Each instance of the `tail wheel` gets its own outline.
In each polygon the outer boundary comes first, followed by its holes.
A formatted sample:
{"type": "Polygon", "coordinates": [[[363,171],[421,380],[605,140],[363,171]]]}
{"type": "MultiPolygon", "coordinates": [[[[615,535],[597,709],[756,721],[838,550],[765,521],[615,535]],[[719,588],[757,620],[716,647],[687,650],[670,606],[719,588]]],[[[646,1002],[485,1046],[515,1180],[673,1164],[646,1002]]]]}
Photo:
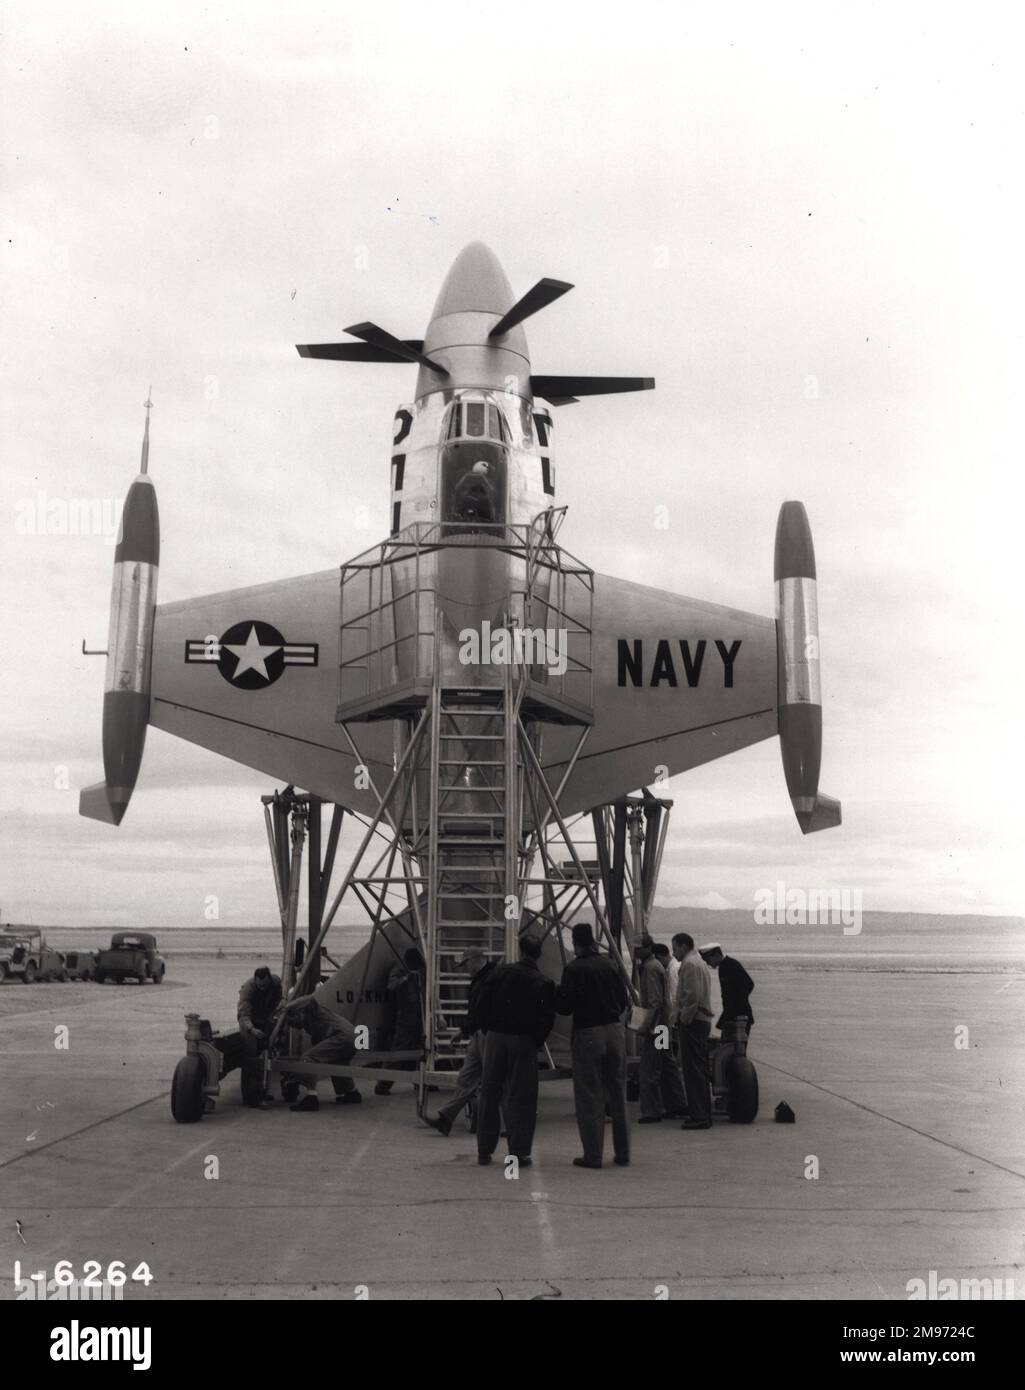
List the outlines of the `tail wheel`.
{"type": "Polygon", "coordinates": [[[728,1117],[732,1122],[744,1124],[752,1122],[758,1113],[759,1095],[757,1073],[749,1058],[735,1056],[730,1063],[727,1075],[727,1089],[726,1108],[728,1117]]]}
{"type": "Polygon", "coordinates": [[[193,1123],[200,1120],[204,1112],[204,1098],[203,1089],[206,1078],[206,1068],[202,1058],[197,1054],[188,1054],[179,1060],[174,1073],[171,1092],[171,1113],[178,1123],[193,1123]]]}

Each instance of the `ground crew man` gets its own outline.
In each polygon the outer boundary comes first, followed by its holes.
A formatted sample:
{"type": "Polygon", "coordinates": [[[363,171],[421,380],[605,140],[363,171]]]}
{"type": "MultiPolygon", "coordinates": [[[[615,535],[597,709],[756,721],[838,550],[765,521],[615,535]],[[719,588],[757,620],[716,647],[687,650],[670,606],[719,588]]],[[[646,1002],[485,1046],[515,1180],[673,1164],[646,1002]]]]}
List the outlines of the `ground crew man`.
{"type": "Polygon", "coordinates": [[[640,965],[639,992],[639,1007],[651,1011],[651,1018],[641,1038],[641,1050],[639,1059],[641,1124],[657,1123],[663,1118],[683,1118],[687,1111],[687,1103],[675,1055],[674,1039],[669,1024],[670,1003],[666,971],[653,952],[654,944],[649,934],[643,933],[634,953],[640,965]]]}
{"type": "Polygon", "coordinates": [[[738,961],[724,954],[721,943],[713,942],[698,948],[699,953],[710,969],[718,970],[723,1009],[716,1026],[721,1030],[724,1023],[746,1018],[748,1036],[754,1020],[750,1005],[750,997],[754,984],[748,973],[738,961]]]}
{"type": "Polygon", "coordinates": [[[439,1108],[438,1115],[433,1118],[424,1113],[425,1122],[444,1136],[448,1136],[458,1115],[477,1093],[480,1087],[483,1070],[483,1039],[479,1029],[478,1006],[480,993],[484,983],[496,966],[481,949],[469,951],[459,965],[470,977],[467,1012],[460,1026],[463,1036],[469,1039],[463,1063],[457,1078],[455,1093],[447,1103],[439,1108]]]}
{"type": "Polygon", "coordinates": [[[609,957],[598,952],[590,922],[577,921],[571,929],[575,959],[566,965],[556,996],[556,1011],[573,1016],[572,1046],[573,1084],[577,1124],[584,1153],[572,1161],[577,1167],[602,1168],[606,1107],[611,1115],[614,1161],[621,1166],[629,1164],[629,1132],[625,1099],[626,1053],[624,1015],[631,998],[621,970],[609,957]]]}
{"type": "MultiPolygon", "coordinates": [[[[424,1037],[423,1006],[426,966],[423,957],[417,948],[409,948],[404,953],[403,964],[394,966],[388,978],[387,989],[395,1003],[395,1020],[389,1047],[395,1051],[422,1049],[424,1037]]],[[[382,1080],[375,1085],[375,1095],[389,1095],[394,1083],[390,1080],[382,1080]]],[[[415,1071],[417,1064],[413,1059],[391,1064],[394,1069],[415,1071]]]]}
{"type": "Polygon", "coordinates": [[[662,943],[656,943],[653,949],[656,956],[667,972],[668,982],[668,998],[671,1005],[675,997],[677,988],[679,971],[679,962],[671,953],[669,946],[662,943]]]}
{"type": "Polygon", "coordinates": [[[246,1093],[255,1096],[258,1089],[262,1091],[262,1067],[260,1059],[272,1026],[274,1016],[282,997],[281,979],[272,974],[268,966],[256,967],[252,977],[244,983],[240,990],[237,1013],[242,1053],[242,1067],[246,1093]]]}
{"type": "MultiPolygon", "coordinates": [[[[287,1024],[310,1034],[312,1046],[302,1054],[301,1060],[324,1064],[343,1064],[351,1061],[355,1053],[355,1028],[351,1021],[320,1004],[312,994],[289,1001],[284,1007],[287,1024]]],[[[293,1111],[319,1111],[316,1074],[297,1072],[283,1074],[283,1083],[298,1083],[301,1094],[289,1108],[293,1111]]],[[[337,1105],[358,1103],[363,1099],[351,1077],[336,1076],[331,1078],[337,1105]]]]}
{"type": "Polygon", "coordinates": [[[537,1053],[547,1037],[554,1021],[554,984],[540,972],[541,941],[535,938],[523,937],[520,942],[521,959],[496,967],[484,982],[478,996],[477,1014],[480,1030],[486,1035],[478,1117],[478,1163],[490,1164],[500,1135],[500,1107],[504,1105],[509,1153],[516,1156],[521,1166],[529,1166],[537,1113],[538,1081],[537,1053]]]}
{"type": "Polygon", "coordinates": [[[692,937],[684,932],[673,937],[673,950],[681,964],[677,995],[670,1014],[670,1023],[678,1029],[681,1068],[689,1113],[681,1128],[689,1130],[711,1128],[711,1095],[708,1062],[708,1042],[711,1026],[711,972],[695,949],[692,937]]]}

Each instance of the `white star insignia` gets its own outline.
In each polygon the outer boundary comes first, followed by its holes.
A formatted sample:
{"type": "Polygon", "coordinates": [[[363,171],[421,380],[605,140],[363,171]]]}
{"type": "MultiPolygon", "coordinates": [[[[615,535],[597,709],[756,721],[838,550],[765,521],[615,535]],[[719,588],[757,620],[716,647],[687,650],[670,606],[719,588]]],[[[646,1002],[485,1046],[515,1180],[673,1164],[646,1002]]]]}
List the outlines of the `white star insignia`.
{"type": "Polygon", "coordinates": [[[257,637],[254,624],[252,627],[244,645],[234,644],[224,644],[227,650],[239,659],[232,679],[236,679],[247,670],[255,670],[264,680],[270,680],[266,667],[266,658],[281,649],[280,645],[261,645],[257,637]]]}

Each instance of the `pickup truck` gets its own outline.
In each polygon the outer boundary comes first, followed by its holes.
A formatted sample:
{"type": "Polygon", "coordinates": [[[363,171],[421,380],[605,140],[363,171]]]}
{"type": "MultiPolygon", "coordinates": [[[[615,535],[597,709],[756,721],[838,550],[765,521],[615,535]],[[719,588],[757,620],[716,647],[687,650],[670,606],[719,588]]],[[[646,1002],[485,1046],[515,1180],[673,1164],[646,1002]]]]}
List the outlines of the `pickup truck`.
{"type": "Polygon", "coordinates": [[[113,933],[110,947],[98,952],[93,970],[94,978],[101,984],[111,979],[122,985],[126,979],[133,978],[142,983],[150,980],[155,984],[161,984],[165,971],[165,963],[157,950],[155,937],[151,933],[123,931],[113,933]]]}
{"type": "Polygon", "coordinates": [[[37,981],[67,978],[63,956],[47,944],[39,930],[20,930],[0,932],[0,984],[9,978],[22,980],[26,985],[37,981]]]}

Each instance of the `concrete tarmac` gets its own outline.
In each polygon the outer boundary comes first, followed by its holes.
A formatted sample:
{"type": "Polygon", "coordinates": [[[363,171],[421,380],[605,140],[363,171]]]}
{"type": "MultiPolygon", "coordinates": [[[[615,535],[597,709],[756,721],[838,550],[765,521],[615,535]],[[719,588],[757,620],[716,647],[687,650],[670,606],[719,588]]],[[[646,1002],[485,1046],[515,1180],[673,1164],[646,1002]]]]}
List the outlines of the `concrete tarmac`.
{"type": "Polygon", "coordinates": [[[543,1084],[533,1166],[509,1180],[501,1160],[479,1168],[474,1141],[460,1121],[447,1140],[417,1121],[411,1088],[400,1083],[388,1099],[365,1093],[360,1107],[336,1107],[325,1081],[319,1114],[293,1114],[279,1100],[266,1112],[242,1108],[236,1073],[226,1079],[216,1111],[195,1125],[176,1125],[169,1113],[169,1088],[189,1009],[229,1027],[246,962],[172,959],[164,985],[5,984],[0,998],[0,1298],[14,1298],[14,1260],[26,1275],[68,1260],[79,1275],[86,1260],[150,1265],[152,1283],[127,1285],[126,1298],[615,1299],[905,1299],[912,1279],[1013,1279],[1017,1298],[1025,1298],[1025,972],[1001,970],[892,970],[862,960],[845,968],[777,967],[758,972],[752,1056],[761,1082],[761,1110],[755,1124],[684,1133],[675,1121],[632,1129],[632,1166],[603,1170],[577,1170],[570,1161],[579,1151],[570,1082],[543,1084]],[[795,1126],[775,1125],[772,1110],[784,1098],[797,1114],[795,1126]]]}

